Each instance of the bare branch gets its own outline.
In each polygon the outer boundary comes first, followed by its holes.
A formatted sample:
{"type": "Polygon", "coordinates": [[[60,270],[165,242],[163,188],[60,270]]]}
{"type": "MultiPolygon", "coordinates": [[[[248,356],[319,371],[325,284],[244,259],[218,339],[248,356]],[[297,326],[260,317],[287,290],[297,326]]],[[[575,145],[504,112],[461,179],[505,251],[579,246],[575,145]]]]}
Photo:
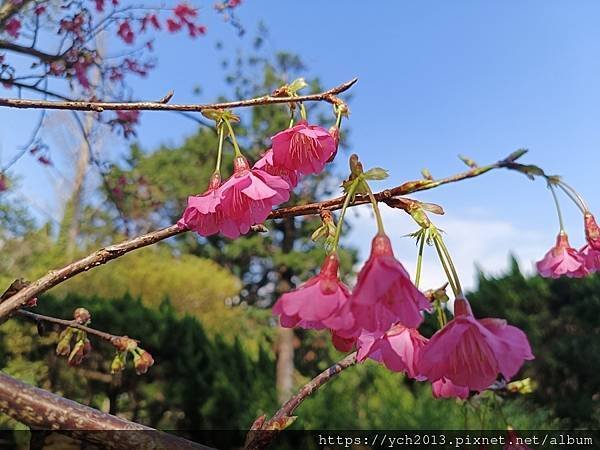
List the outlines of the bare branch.
{"type": "Polygon", "coordinates": [[[8,41],[4,40],[0,40],[0,49],[6,50],[34,57],[44,62],[51,62],[59,60],[64,56],[62,55],[57,55],[46,53],[37,49],[33,47],[24,46],[8,41]]]}
{"type": "Polygon", "coordinates": [[[19,309],[17,314],[35,321],[36,322],[45,322],[59,325],[65,327],[69,327],[78,329],[87,333],[98,337],[109,342],[111,344],[118,340],[124,339],[124,336],[118,336],[83,325],[75,320],[67,320],[44,315],[36,313],[27,310],[19,309]]]}
{"type": "Polygon", "coordinates": [[[324,101],[334,104],[339,102],[336,95],[347,90],[359,80],[355,78],[347,82],[321,93],[312,94],[294,97],[267,95],[251,99],[208,104],[168,104],[160,101],[156,102],[102,102],[80,101],[59,101],[12,99],[0,99],[0,106],[7,107],[30,109],[49,109],[72,110],[101,112],[107,110],[151,110],[200,112],[209,109],[223,109],[243,107],[248,107],[271,104],[292,103],[315,101],[324,101]]]}
{"type": "Polygon", "coordinates": [[[108,414],[59,396],[39,388],[28,385],[5,374],[0,372],[0,410],[14,419],[27,425],[39,429],[65,431],[70,436],[100,445],[102,448],[119,449],[146,448],[185,449],[210,449],[205,446],[108,414]]]}
{"type": "MultiPolygon", "coordinates": [[[[131,251],[151,245],[187,231],[176,224],[171,226],[145,234],[124,242],[100,249],[95,252],[60,269],[51,271],[28,286],[0,303],[0,318],[4,318],[22,306],[26,302],[53,287],[80,273],[104,264],[131,251]]],[[[460,181],[478,176],[498,168],[505,168],[512,169],[515,160],[512,155],[491,165],[473,168],[467,171],[448,177],[435,180],[426,179],[407,182],[399,186],[374,194],[375,198],[396,208],[409,210],[412,205],[419,203],[413,200],[399,196],[430,189],[446,184],[460,181]]],[[[334,199],[315,203],[276,209],[269,215],[268,219],[276,219],[317,214],[323,209],[335,210],[341,208],[343,201],[343,196],[334,199]]],[[[358,196],[350,206],[356,206],[368,202],[364,196],[358,196]]]]}
{"type": "Polygon", "coordinates": [[[294,395],[286,402],[281,407],[268,421],[257,420],[248,434],[246,442],[245,450],[257,450],[267,447],[276,436],[278,431],[286,427],[289,420],[293,420],[292,415],[302,402],[337,375],[344,370],[356,363],[356,352],[350,354],[315,377],[306,384],[294,395]]]}

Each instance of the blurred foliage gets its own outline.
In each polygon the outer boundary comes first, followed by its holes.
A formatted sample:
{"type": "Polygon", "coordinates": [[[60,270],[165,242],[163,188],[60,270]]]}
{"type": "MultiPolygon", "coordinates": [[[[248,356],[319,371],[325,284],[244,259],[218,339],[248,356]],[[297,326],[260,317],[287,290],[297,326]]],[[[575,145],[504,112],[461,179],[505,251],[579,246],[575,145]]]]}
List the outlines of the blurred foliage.
{"type": "Polygon", "coordinates": [[[506,275],[496,278],[480,275],[478,290],[469,296],[475,315],[482,317],[495,317],[504,318],[510,323],[523,329],[529,337],[536,360],[525,364],[522,375],[537,381],[538,386],[531,397],[539,407],[550,410],[567,427],[587,427],[597,429],[600,425],[600,332],[598,318],[600,314],[600,277],[596,275],[580,279],[562,278],[555,280],[536,277],[527,278],[520,272],[517,262],[513,260],[511,269],[506,275]]]}

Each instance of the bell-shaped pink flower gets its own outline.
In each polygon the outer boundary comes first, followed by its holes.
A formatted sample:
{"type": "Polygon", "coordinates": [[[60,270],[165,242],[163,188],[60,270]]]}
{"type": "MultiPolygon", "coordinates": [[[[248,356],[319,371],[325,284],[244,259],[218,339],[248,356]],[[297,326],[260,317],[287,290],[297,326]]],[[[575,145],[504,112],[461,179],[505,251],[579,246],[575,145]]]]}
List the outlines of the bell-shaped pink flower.
{"type": "Polygon", "coordinates": [[[359,337],[357,341],[357,349],[358,347],[357,359],[359,362],[364,361],[367,357],[384,364],[389,370],[397,372],[404,372],[410,377],[422,381],[426,378],[420,374],[418,369],[420,354],[422,350],[428,341],[428,339],[424,337],[415,328],[407,328],[400,324],[396,324],[382,336],[378,333],[363,332],[359,337]]]}
{"type": "Polygon", "coordinates": [[[282,166],[289,170],[296,170],[304,174],[311,174],[318,173],[322,171],[326,163],[335,152],[337,147],[334,138],[324,128],[314,125],[310,125],[305,121],[301,121],[296,125],[280,132],[271,138],[273,154],[273,162],[275,166],[282,166]]]}
{"type": "Polygon", "coordinates": [[[467,300],[463,298],[457,298],[454,305],[456,317],[432,337],[421,353],[419,370],[432,382],[445,378],[458,386],[462,386],[475,391],[483,391],[495,382],[500,372],[507,380],[515,375],[525,360],[533,359],[529,343],[525,334],[518,328],[507,325],[503,319],[486,319],[478,320],[474,318],[467,300]]]}
{"type": "Polygon", "coordinates": [[[600,250],[597,250],[591,246],[592,245],[587,244],[579,250],[579,253],[583,258],[586,270],[590,273],[592,273],[600,271],[600,250]]]}
{"type": "Polygon", "coordinates": [[[247,160],[243,156],[239,156],[234,159],[234,173],[221,187],[221,199],[220,206],[223,217],[220,230],[225,237],[234,238],[247,233],[252,225],[262,223],[268,216],[273,206],[289,199],[289,184],[278,176],[272,175],[260,169],[250,169],[247,160]]]}
{"type": "Polygon", "coordinates": [[[600,227],[597,223],[594,216],[589,212],[584,213],[584,222],[586,239],[589,245],[596,250],[600,251],[600,227]]]}
{"type": "Polygon", "coordinates": [[[394,256],[390,240],[385,234],[378,234],[373,238],[370,256],[358,275],[357,283],[352,295],[350,307],[356,322],[356,326],[368,331],[385,333],[390,327],[398,322],[408,328],[416,328],[424,321],[420,311],[432,309],[427,299],[415,286],[410,279],[409,275],[402,265],[394,256]]]}
{"type": "Polygon", "coordinates": [[[469,394],[469,389],[465,387],[456,385],[447,378],[443,377],[435,381],[431,384],[433,396],[436,398],[455,398],[466,399],[469,394]]]}
{"type": "Polygon", "coordinates": [[[286,167],[279,165],[275,165],[273,162],[273,150],[269,149],[254,165],[253,168],[262,170],[272,175],[279,176],[287,182],[290,190],[294,189],[297,185],[300,177],[297,171],[288,169],[286,167]]]}
{"type": "Polygon", "coordinates": [[[537,270],[542,277],[551,278],[558,278],[562,276],[574,277],[578,278],[587,275],[587,272],[583,258],[576,249],[572,248],[569,243],[567,234],[562,230],[557,237],[556,245],[547,252],[543,259],[536,263],[537,270]]]}
{"type": "Polygon", "coordinates": [[[211,178],[208,189],[201,195],[188,197],[187,206],[178,224],[182,228],[194,231],[203,236],[208,236],[213,235],[219,232],[223,220],[223,216],[220,209],[221,197],[221,189],[220,191],[221,179],[217,171],[211,178]]]}
{"type": "Polygon", "coordinates": [[[303,328],[318,329],[328,328],[332,330],[350,328],[353,324],[353,316],[342,307],[349,301],[350,292],[346,285],[340,281],[338,276],[339,264],[337,254],[331,253],[325,260],[318,275],[313,277],[293,291],[283,294],[275,304],[272,311],[274,315],[279,315],[281,325],[288,328],[299,326],[303,328]]]}

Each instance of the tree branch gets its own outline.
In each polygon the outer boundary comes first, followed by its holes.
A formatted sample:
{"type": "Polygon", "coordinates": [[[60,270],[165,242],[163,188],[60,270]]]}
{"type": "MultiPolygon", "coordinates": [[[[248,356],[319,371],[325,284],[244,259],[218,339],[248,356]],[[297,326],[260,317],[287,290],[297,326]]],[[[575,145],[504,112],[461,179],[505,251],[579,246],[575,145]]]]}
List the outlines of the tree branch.
{"type": "Polygon", "coordinates": [[[64,55],[55,55],[43,52],[33,47],[24,46],[8,41],[4,40],[0,40],[0,49],[2,49],[34,57],[44,62],[52,62],[61,59],[64,55]]]}
{"type": "Polygon", "coordinates": [[[308,101],[324,101],[334,104],[339,102],[336,95],[347,90],[359,80],[355,78],[347,82],[321,93],[290,97],[289,96],[267,95],[251,99],[207,104],[170,104],[159,102],[101,102],[79,101],[59,101],[12,99],[0,98],[0,106],[6,107],[21,108],[73,110],[101,112],[107,110],[154,110],[199,112],[209,109],[221,109],[256,106],[270,104],[293,103],[308,101]]]}
{"type": "MultiPolygon", "coordinates": [[[[0,304],[0,318],[5,318],[18,309],[26,302],[53,287],[80,273],[104,264],[131,251],[151,245],[187,231],[175,224],[99,250],[58,270],[53,270],[10,297],[0,304]]],[[[488,166],[476,167],[464,172],[436,180],[427,179],[407,182],[399,186],[374,194],[375,198],[396,208],[409,210],[411,205],[418,204],[416,201],[398,196],[430,189],[446,184],[460,181],[478,176],[498,168],[506,168],[514,170],[514,161],[524,153],[516,152],[506,158],[488,166]]],[[[269,215],[268,219],[275,219],[316,214],[323,209],[335,210],[341,208],[343,201],[343,197],[338,197],[334,199],[315,203],[276,209],[269,215]]],[[[364,196],[358,196],[350,206],[355,206],[369,202],[364,196]]]]}
{"type": "Polygon", "coordinates": [[[132,448],[197,449],[208,450],[208,447],[108,414],[70,400],[36,387],[24,383],[0,372],[0,410],[14,419],[27,425],[39,429],[63,431],[72,437],[94,443],[104,448],[128,450],[132,448]]]}
{"type": "Polygon", "coordinates": [[[89,327],[81,324],[75,320],[67,320],[39,314],[27,310],[19,309],[17,314],[35,321],[36,322],[45,322],[59,325],[65,327],[69,327],[78,329],[84,331],[90,335],[93,335],[107,341],[111,344],[126,337],[122,336],[118,336],[89,327]]]}
{"type": "Polygon", "coordinates": [[[294,395],[286,402],[281,407],[269,420],[264,421],[264,417],[258,419],[249,432],[246,441],[245,450],[256,450],[264,448],[276,437],[277,432],[285,428],[289,423],[295,410],[299,407],[301,403],[325,384],[344,370],[356,363],[356,352],[350,354],[315,377],[306,384],[294,395]]]}

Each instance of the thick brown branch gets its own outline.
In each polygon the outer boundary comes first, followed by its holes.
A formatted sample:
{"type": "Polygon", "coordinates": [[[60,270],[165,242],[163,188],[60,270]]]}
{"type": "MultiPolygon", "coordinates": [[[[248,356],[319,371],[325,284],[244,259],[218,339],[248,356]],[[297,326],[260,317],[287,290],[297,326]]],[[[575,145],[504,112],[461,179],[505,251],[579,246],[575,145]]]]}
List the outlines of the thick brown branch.
{"type": "Polygon", "coordinates": [[[264,448],[275,438],[278,431],[284,428],[296,409],[300,406],[300,404],[321,387],[344,370],[356,363],[356,352],[354,352],[322,372],[306,384],[294,395],[286,402],[281,407],[269,420],[263,422],[262,420],[257,421],[250,432],[246,441],[246,450],[256,450],[264,448]]]}
{"type": "Polygon", "coordinates": [[[209,109],[223,109],[273,104],[305,102],[312,101],[325,101],[331,103],[338,103],[337,95],[347,90],[358,80],[356,78],[321,93],[312,94],[294,97],[290,97],[267,95],[251,99],[208,104],[169,104],[162,102],[101,102],[79,101],[58,101],[15,99],[0,99],[0,106],[17,108],[54,109],[69,110],[92,111],[101,112],[105,110],[142,110],[165,111],[178,111],[199,112],[209,109]]]}
{"type": "MultiPolygon", "coordinates": [[[[51,271],[41,278],[33,282],[27,287],[0,303],[0,318],[6,317],[11,313],[18,309],[28,300],[34,298],[56,285],[80,273],[104,264],[129,252],[155,243],[187,231],[176,225],[168,227],[142,235],[127,241],[101,249],[58,270],[51,271]]],[[[516,158],[512,155],[494,164],[473,168],[467,171],[448,177],[435,180],[420,180],[408,182],[396,187],[374,194],[377,200],[390,204],[396,208],[407,209],[416,201],[400,197],[400,195],[431,189],[441,185],[475,177],[497,168],[510,168],[516,158]]],[[[276,209],[269,215],[268,219],[273,219],[316,214],[323,209],[335,210],[341,208],[343,197],[339,197],[334,199],[315,203],[276,209]]],[[[355,206],[365,203],[366,199],[359,196],[351,206],[355,206]]]]}
{"type": "Polygon", "coordinates": [[[90,335],[93,335],[112,343],[119,339],[123,339],[125,337],[115,335],[92,328],[81,324],[75,320],[67,320],[39,314],[26,310],[19,309],[16,314],[32,319],[36,322],[45,322],[59,325],[65,327],[69,327],[78,329],[84,331],[90,335]]]}
{"type": "Polygon", "coordinates": [[[43,52],[33,47],[29,47],[20,45],[13,42],[8,41],[4,40],[0,40],[0,49],[6,50],[35,57],[44,62],[51,62],[59,60],[63,55],[55,55],[43,52]]]}
{"type": "Polygon", "coordinates": [[[64,398],[44,390],[28,385],[5,374],[0,371],[0,410],[14,419],[36,429],[54,430],[67,432],[70,436],[100,445],[102,448],[119,449],[147,448],[184,449],[208,449],[208,447],[114,416],[64,398]]]}

